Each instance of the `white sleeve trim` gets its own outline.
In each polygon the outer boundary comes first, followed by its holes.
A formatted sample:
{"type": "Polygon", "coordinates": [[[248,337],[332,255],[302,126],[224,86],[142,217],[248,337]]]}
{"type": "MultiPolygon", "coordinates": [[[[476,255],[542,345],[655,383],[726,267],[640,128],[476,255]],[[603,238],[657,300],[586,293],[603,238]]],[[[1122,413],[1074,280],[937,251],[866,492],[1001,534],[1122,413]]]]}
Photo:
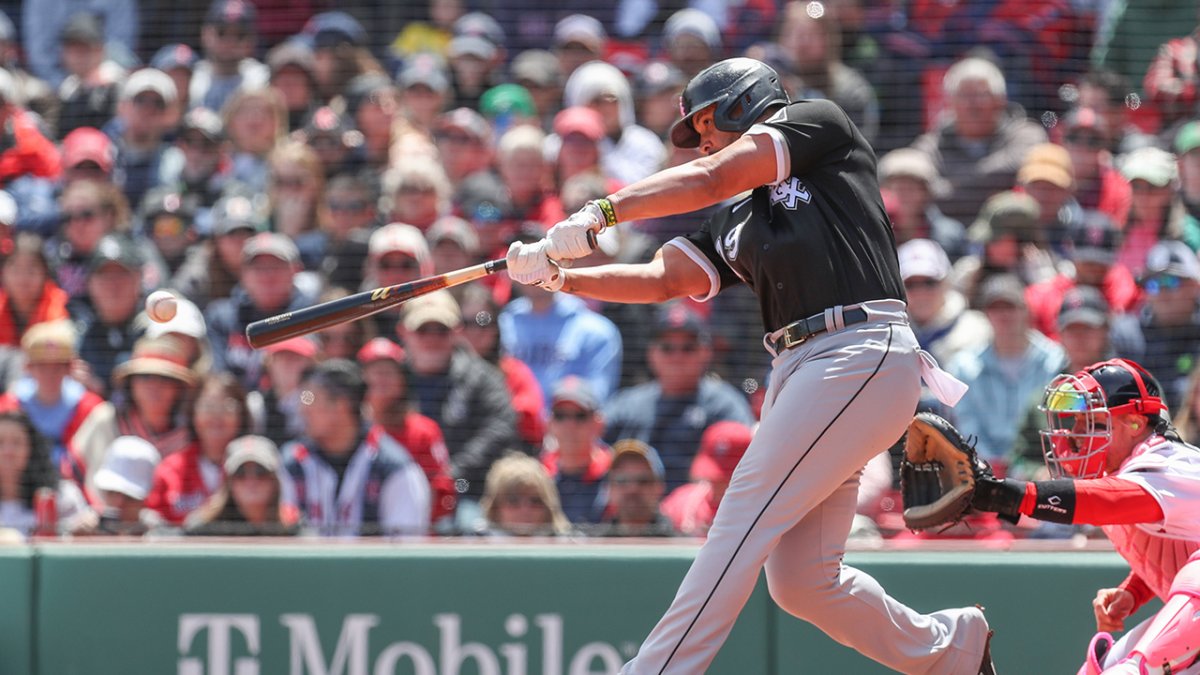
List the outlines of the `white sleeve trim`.
{"type": "Polygon", "coordinates": [[[779,130],[762,123],[753,125],[746,133],[748,135],[761,134],[769,136],[773,142],[776,160],[776,177],[772,184],[776,184],[786,179],[790,173],[790,156],[786,150],[786,144],[782,134],[779,130]]]}
{"type": "Polygon", "coordinates": [[[718,271],[708,258],[698,248],[694,243],[682,237],[677,237],[666,242],[665,246],[673,246],[681,251],[704,271],[709,279],[710,285],[709,292],[703,296],[689,296],[697,302],[706,302],[717,294],[720,289],[720,277],[718,271]]]}

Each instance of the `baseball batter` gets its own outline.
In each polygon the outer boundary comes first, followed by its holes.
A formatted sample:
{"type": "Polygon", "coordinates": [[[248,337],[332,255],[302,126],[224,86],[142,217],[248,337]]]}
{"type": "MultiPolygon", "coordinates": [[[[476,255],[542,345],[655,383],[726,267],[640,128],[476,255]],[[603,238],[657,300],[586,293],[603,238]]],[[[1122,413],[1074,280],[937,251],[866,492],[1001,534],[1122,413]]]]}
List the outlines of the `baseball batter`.
{"type": "Polygon", "coordinates": [[[647,303],[687,296],[706,301],[728,286],[745,282],[756,292],[767,332],[763,344],[775,356],[760,427],[734,474],[707,538],[669,608],[623,673],[704,673],[725,639],[764,566],[772,599],[787,611],[820,627],[835,639],[896,670],[908,673],[991,673],[986,620],[975,606],[921,615],[890,597],[873,578],[841,562],[854,511],[859,475],[866,462],[900,438],[917,404],[922,373],[941,392],[957,384],[922,358],[907,320],[894,242],[876,180],[876,160],[870,146],[841,109],[824,99],[790,102],[775,72],[760,61],[736,57],[708,67],[688,84],[680,101],[684,116],[671,130],[672,141],[680,147],[698,147],[705,157],[655,174],[585,207],[554,227],[540,243],[512,245],[507,270],[515,281],[609,301],[647,303]],[[553,262],[587,256],[594,234],[619,221],[661,217],[711,205],[737,196],[741,198],[718,211],[697,233],[667,242],[650,263],[563,270],[553,262]]]}
{"type": "Polygon", "coordinates": [[[1115,358],[1055,379],[1046,389],[1041,406],[1050,425],[1041,433],[1047,465],[1056,479],[1035,482],[986,480],[978,484],[972,506],[1014,520],[1021,514],[1052,522],[1100,525],[1132,570],[1119,587],[1099,590],[1093,603],[1099,634],[1092,640],[1081,675],[1167,673],[1200,675],[1196,658],[1200,648],[1200,471],[1200,450],[1181,441],[1169,422],[1160,384],[1138,364],[1115,358]],[[1158,614],[1128,631],[1115,645],[1109,632],[1124,629],[1124,620],[1154,596],[1166,602],[1158,614]]]}

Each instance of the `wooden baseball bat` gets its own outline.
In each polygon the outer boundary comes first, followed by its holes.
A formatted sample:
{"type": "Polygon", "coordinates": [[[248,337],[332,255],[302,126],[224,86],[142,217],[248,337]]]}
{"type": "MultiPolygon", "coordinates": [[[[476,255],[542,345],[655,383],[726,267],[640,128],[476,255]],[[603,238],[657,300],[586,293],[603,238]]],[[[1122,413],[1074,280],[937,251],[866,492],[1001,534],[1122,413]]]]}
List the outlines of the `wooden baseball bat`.
{"type": "Polygon", "coordinates": [[[475,280],[506,269],[506,259],[500,258],[462,269],[401,284],[382,287],[253,322],[246,327],[246,335],[252,348],[261,348],[292,338],[307,335],[326,328],[370,316],[399,305],[410,299],[475,280]]]}

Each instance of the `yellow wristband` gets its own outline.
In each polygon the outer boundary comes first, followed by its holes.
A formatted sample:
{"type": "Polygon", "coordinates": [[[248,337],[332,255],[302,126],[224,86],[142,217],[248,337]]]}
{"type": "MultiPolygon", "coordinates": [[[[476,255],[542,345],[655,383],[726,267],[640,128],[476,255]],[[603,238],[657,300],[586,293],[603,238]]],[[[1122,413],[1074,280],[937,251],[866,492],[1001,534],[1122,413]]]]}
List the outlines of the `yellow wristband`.
{"type": "Polygon", "coordinates": [[[608,197],[592,201],[600,210],[604,217],[605,223],[605,227],[614,227],[618,222],[614,207],[608,197]]]}

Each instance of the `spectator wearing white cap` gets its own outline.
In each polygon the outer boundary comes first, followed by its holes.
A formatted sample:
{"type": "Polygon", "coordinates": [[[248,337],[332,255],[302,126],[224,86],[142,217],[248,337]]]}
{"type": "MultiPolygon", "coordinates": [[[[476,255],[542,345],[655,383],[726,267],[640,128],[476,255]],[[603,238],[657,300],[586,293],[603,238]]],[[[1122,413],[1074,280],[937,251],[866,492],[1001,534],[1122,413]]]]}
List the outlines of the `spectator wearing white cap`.
{"type": "Polygon", "coordinates": [[[670,61],[684,73],[687,79],[691,79],[704,68],[721,59],[724,55],[721,34],[717,21],[706,12],[693,8],[686,8],[676,12],[669,17],[663,28],[663,44],[670,61]]]}
{"type": "Polygon", "coordinates": [[[299,511],[293,506],[281,502],[280,456],[276,445],[262,436],[248,435],[237,438],[229,444],[227,457],[223,466],[224,480],[222,488],[188,517],[184,524],[187,535],[250,536],[289,536],[299,533],[299,511]]]}
{"type": "Polygon", "coordinates": [[[122,87],[115,117],[103,128],[116,145],[115,173],[130,204],[138,205],[148,191],[160,184],[161,166],[166,151],[170,146],[164,140],[165,134],[177,123],[178,115],[176,108],[178,97],[174,82],[169,75],[153,68],[144,68],[131,74],[122,87]]]}
{"type": "Polygon", "coordinates": [[[1132,187],[1132,199],[1122,245],[1117,254],[1117,262],[1124,265],[1139,277],[1145,269],[1148,252],[1161,239],[1182,239],[1186,211],[1177,192],[1178,170],[1175,155],[1156,147],[1141,147],[1123,156],[1119,162],[1119,170],[1132,187]]]}
{"type": "Polygon", "coordinates": [[[952,287],[948,279],[951,267],[948,257],[937,243],[929,239],[914,239],[900,245],[897,250],[902,277],[908,302],[908,311],[914,332],[921,347],[930,353],[942,363],[947,363],[961,351],[981,348],[991,336],[991,326],[981,312],[969,308],[966,298],[952,287]]]}
{"type": "MultiPolygon", "coordinates": [[[[564,107],[587,106],[600,113],[604,126],[604,136],[600,146],[601,166],[606,176],[623,184],[632,183],[657,171],[666,159],[666,149],[657,134],[636,123],[632,89],[624,74],[614,66],[600,61],[593,61],[579,67],[568,79],[564,89],[564,107]]],[[[557,154],[561,139],[557,139],[547,144],[551,154],[557,154]]]]}
{"type": "Polygon", "coordinates": [[[880,185],[897,244],[918,238],[931,239],[940,245],[952,262],[967,253],[966,229],[962,223],[944,215],[935,203],[948,187],[927,155],[908,147],[891,151],[879,159],[878,168],[880,185]]]}
{"type": "Polygon", "coordinates": [[[561,74],[568,78],[578,67],[590,61],[603,59],[605,43],[607,39],[606,31],[600,21],[591,16],[583,14],[572,14],[561,19],[554,27],[554,52],[557,57],[561,74]]]}
{"type": "MultiPolygon", "coordinates": [[[[393,222],[374,231],[369,238],[363,290],[405,283],[433,274],[433,264],[429,246],[422,232],[414,226],[403,222],[393,222]]],[[[376,326],[376,334],[390,337],[395,335],[396,316],[394,312],[383,312],[373,316],[376,326]]]]}
{"type": "Polygon", "coordinates": [[[162,523],[161,517],[154,511],[145,507],[145,500],[151,490],[154,471],[160,460],[160,454],[151,443],[137,436],[122,436],[115,439],[109,447],[103,463],[95,475],[94,486],[99,503],[95,519],[80,518],[74,530],[74,534],[118,535],[139,536],[162,523]]]}

